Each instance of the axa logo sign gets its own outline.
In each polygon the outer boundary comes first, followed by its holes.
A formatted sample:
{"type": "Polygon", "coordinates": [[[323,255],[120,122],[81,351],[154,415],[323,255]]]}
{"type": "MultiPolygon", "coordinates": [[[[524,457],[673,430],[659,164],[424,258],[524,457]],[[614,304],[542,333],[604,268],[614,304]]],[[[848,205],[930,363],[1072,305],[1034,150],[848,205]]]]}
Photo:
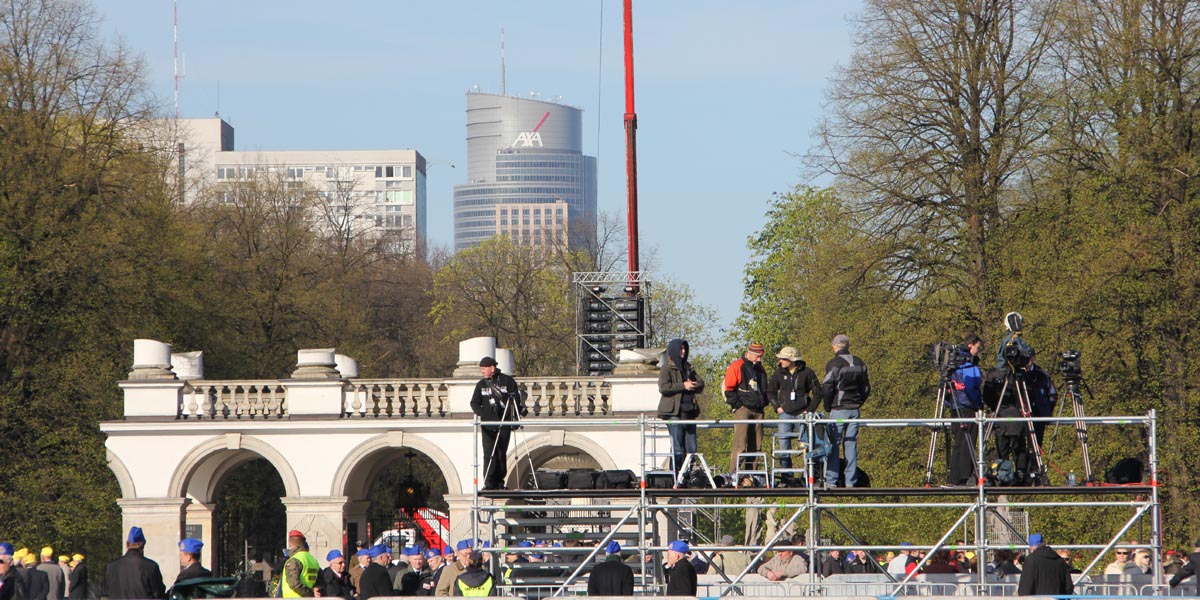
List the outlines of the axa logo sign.
{"type": "Polygon", "coordinates": [[[526,132],[520,132],[517,137],[510,146],[515,148],[536,147],[543,147],[542,139],[538,130],[546,121],[550,113],[547,110],[532,131],[526,132]]]}

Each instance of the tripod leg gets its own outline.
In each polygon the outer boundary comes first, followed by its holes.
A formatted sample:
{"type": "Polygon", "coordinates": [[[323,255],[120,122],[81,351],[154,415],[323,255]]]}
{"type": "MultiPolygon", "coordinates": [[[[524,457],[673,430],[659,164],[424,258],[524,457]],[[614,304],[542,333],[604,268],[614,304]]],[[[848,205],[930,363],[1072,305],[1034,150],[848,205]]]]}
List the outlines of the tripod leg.
{"type": "MultiPolygon", "coordinates": [[[[937,438],[941,423],[935,423],[932,430],[930,443],[928,451],[924,485],[929,488],[933,483],[933,466],[935,461],[937,438]]],[[[938,420],[942,418],[944,409],[944,403],[946,386],[942,385],[939,389],[936,399],[934,421],[938,420]]]]}
{"type": "Polygon", "coordinates": [[[1026,420],[1028,437],[1030,442],[1030,451],[1033,455],[1037,473],[1031,473],[1035,481],[1039,483],[1048,483],[1045,479],[1045,466],[1041,446],[1037,439],[1035,424],[1032,420],[1032,407],[1027,387],[1024,381],[1018,381],[1016,389],[1021,413],[1026,420]]]}
{"type": "Polygon", "coordinates": [[[1088,446],[1088,436],[1087,423],[1081,419],[1085,417],[1082,396],[1074,383],[1068,384],[1068,394],[1071,398],[1074,414],[1077,420],[1075,426],[1077,437],[1080,443],[1082,457],[1084,469],[1084,478],[1085,483],[1093,483],[1094,477],[1090,461],[1088,446]]]}

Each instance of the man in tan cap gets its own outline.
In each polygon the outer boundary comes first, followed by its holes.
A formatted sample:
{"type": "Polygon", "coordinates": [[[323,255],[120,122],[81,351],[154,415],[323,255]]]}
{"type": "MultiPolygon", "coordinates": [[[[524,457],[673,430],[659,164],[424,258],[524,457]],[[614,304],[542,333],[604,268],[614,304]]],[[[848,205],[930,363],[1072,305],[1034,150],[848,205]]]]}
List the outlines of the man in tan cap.
{"type": "MultiPolygon", "coordinates": [[[[764,410],[768,403],[766,394],[767,376],[761,362],[765,351],[762,343],[750,342],[742,357],[733,361],[726,370],[723,386],[726,401],[733,410],[733,419],[738,420],[759,420],[763,418],[764,410]]],[[[761,424],[734,424],[730,465],[731,472],[739,471],[739,458],[742,453],[761,451],[761,442],[762,428],[761,424]]]]}
{"type": "MultiPolygon", "coordinates": [[[[808,430],[801,421],[805,413],[815,411],[820,403],[820,382],[814,371],[806,365],[797,349],[790,346],[784,346],[777,355],[779,366],[767,383],[767,396],[778,417],[779,450],[791,451],[791,440],[798,434],[800,442],[807,442],[808,430]]],[[[779,467],[786,469],[792,468],[791,454],[784,454],[779,461],[779,467]]]]}

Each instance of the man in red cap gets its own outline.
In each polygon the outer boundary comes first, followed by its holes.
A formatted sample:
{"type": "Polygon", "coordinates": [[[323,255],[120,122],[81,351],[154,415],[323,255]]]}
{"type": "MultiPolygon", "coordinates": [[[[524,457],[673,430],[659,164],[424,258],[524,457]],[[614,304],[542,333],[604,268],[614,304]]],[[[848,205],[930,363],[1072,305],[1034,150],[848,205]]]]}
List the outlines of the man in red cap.
{"type": "Polygon", "coordinates": [[[318,561],[308,550],[308,546],[305,535],[298,530],[291,530],[288,534],[288,559],[284,565],[282,578],[280,584],[282,591],[282,596],[286,598],[303,597],[311,597],[319,575],[320,569],[318,561]]]}
{"type": "MultiPolygon", "coordinates": [[[[726,401],[733,410],[733,419],[738,420],[761,420],[768,402],[766,394],[767,384],[767,375],[761,363],[765,350],[761,343],[751,342],[741,358],[734,360],[727,368],[724,379],[723,388],[726,401]]],[[[739,471],[739,456],[745,452],[761,452],[761,442],[762,428],[761,424],[734,424],[730,465],[730,472],[739,471]]]]}

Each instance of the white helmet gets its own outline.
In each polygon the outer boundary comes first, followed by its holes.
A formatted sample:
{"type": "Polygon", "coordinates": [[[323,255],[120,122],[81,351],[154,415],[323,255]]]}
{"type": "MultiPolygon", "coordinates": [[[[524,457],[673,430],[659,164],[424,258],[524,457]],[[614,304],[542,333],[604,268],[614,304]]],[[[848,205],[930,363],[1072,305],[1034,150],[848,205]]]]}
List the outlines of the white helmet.
{"type": "Polygon", "coordinates": [[[1021,332],[1023,328],[1023,317],[1016,311],[1007,313],[1004,319],[1005,327],[1007,331],[1016,332],[1021,332]]]}

